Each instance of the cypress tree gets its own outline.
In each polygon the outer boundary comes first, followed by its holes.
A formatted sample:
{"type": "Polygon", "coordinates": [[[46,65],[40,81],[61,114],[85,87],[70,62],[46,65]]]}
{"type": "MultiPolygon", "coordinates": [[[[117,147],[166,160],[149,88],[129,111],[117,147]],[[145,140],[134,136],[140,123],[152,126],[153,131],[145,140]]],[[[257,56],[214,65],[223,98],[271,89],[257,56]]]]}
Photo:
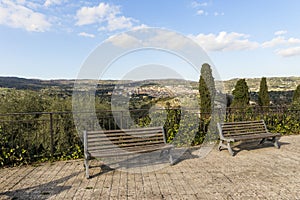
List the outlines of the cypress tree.
{"type": "Polygon", "coordinates": [[[300,86],[299,84],[294,92],[293,97],[293,102],[296,102],[294,103],[298,102],[299,104],[300,98],[300,86]]]}
{"type": "Polygon", "coordinates": [[[210,65],[206,63],[205,62],[202,66],[201,71],[201,75],[203,78],[210,93],[211,97],[211,98],[212,103],[215,97],[216,93],[214,78],[212,74],[212,70],[210,65]]]}
{"type": "Polygon", "coordinates": [[[298,85],[295,91],[294,90],[292,105],[294,109],[300,109],[300,85],[298,85]]]}
{"type": "Polygon", "coordinates": [[[267,82],[265,77],[264,77],[261,79],[259,92],[258,97],[258,102],[259,106],[264,107],[263,110],[266,110],[267,108],[270,104],[270,99],[269,95],[268,90],[267,82]]]}
{"type": "Polygon", "coordinates": [[[202,75],[200,77],[199,84],[200,102],[200,110],[201,116],[205,118],[209,118],[211,114],[211,96],[209,90],[205,81],[202,75]]]}
{"type": "Polygon", "coordinates": [[[214,78],[212,74],[212,70],[209,64],[205,63],[204,63],[201,68],[201,73],[199,82],[200,106],[200,110],[202,115],[203,113],[206,119],[210,118],[213,107],[213,104],[216,93],[214,78]]]}
{"type": "Polygon", "coordinates": [[[195,136],[194,142],[195,144],[203,142],[211,116],[214,99],[215,93],[215,88],[214,79],[212,75],[212,71],[209,65],[205,63],[205,64],[202,65],[200,78],[199,81],[199,88],[200,100],[199,98],[200,112],[201,116],[200,119],[199,130],[197,134],[195,136]]]}
{"type": "Polygon", "coordinates": [[[249,104],[250,97],[249,94],[249,89],[245,80],[246,79],[241,79],[239,80],[238,80],[232,93],[234,97],[232,102],[231,107],[238,108],[244,108],[248,106],[249,104]]]}

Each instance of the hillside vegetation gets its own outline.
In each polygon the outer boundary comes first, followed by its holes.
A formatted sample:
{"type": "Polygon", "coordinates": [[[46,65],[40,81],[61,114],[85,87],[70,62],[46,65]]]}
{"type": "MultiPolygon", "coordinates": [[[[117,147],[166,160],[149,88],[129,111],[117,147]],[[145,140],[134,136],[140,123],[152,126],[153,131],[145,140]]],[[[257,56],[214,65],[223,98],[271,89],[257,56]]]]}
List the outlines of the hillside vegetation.
{"type": "MultiPolygon", "coordinates": [[[[267,83],[269,92],[270,91],[291,91],[296,89],[297,85],[299,85],[300,83],[300,77],[270,77],[272,78],[267,78],[267,83]]],[[[251,92],[258,92],[261,79],[262,78],[246,78],[246,81],[249,88],[251,92]]],[[[231,80],[223,81],[226,93],[231,93],[238,79],[229,79],[231,80]]]]}
{"type": "MultiPolygon", "coordinates": [[[[0,77],[0,87],[5,88],[28,89],[34,90],[38,90],[44,88],[58,87],[68,89],[72,89],[75,81],[74,79],[68,79],[70,80],[65,79],[49,80],[29,79],[14,77],[0,77]]],[[[269,91],[286,91],[295,90],[300,83],[300,77],[271,77],[267,78],[267,82],[269,91]]],[[[246,78],[247,84],[251,92],[258,92],[259,88],[259,85],[261,78],[246,78]]],[[[235,85],[238,80],[238,78],[222,81],[224,85],[226,93],[231,93],[235,85]]],[[[120,83],[116,80],[102,80],[97,83],[107,87],[120,83]]],[[[157,82],[165,84],[167,82],[172,85],[180,84],[181,80],[169,80],[165,81],[161,80],[154,80],[150,82],[157,82]]],[[[195,86],[196,82],[189,81],[191,85],[195,86]]],[[[89,81],[84,81],[87,83],[89,81]]]]}
{"type": "MultiPolygon", "coordinates": [[[[198,93],[198,82],[172,79],[167,80],[157,80],[135,81],[102,80],[79,80],[82,84],[82,89],[84,90],[92,85],[97,85],[96,95],[108,100],[113,93],[113,92],[120,89],[128,95],[134,92],[145,93],[143,94],[150,93],[150,96],[156,96],[164,91],[165,95],[172,94],[171,96],[174,96],[173,91],[186,95],[189,99],[195,97],[198,93]]],[[[18,90],[28,90],[41,91],[47,89],[63,95],[72,96],[75,79],[64,80],[66,79],[49,80],[28,79],[13,77],[0,77],[0,88],[14,88],[18,90]]],[[[300,83],[300,77],[272,77],[267,79],[267,83],[271,102],[276,105],[283,105],[291,103],[293,92],[300,83]]],[[[251,101],[258,101],[258,93],[261,78],[247,78],[246,81],[250,91],[250,97],[251,101]]],[[[223,84],[225,92],[230,95],[238,79],[233,79],[216,83],[218,85],[223,84]]]]}

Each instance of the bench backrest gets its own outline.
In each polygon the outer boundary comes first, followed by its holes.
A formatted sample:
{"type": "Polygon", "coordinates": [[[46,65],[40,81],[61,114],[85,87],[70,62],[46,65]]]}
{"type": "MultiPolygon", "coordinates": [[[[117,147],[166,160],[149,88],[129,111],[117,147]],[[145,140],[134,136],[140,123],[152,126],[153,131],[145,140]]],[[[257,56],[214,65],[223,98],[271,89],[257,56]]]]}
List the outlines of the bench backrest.
{"type": "Polygon", "coordinates": [[[91,131],[84,131],[84,139],[86,143],[88,150],[95,151],[99,150],[112,149],[117,147],[126,148],[135,148],[142,147],[146,145],[160,145],[165,143],[165,136],[164,132],[163,127],[151,127],[147,128],[126,129],[118,130],[113,130],[91,131]]]}
{"type": "Polygon", "coordinates": [[[218,123],[218,127],[220,135],[225,136],[233,136],[242,135],[259,134],[268,132],[265,124],[263,120],[259,120],[261,121],[248,121],[236,122],[232,122],[218,123]]]}

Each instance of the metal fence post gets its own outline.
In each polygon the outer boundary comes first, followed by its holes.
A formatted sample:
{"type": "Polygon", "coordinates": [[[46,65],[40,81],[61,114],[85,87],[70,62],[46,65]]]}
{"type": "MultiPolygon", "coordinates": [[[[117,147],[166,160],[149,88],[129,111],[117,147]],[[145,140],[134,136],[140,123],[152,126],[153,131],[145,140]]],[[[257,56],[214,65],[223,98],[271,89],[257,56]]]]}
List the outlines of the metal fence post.
{"type": "Polygon", "coordinates": [[[54,153],[54,149],[53,144],[54,146],[54,142],[53,139],[54,141],[53,134],[53,113],[49,113],[50,119],[50,148],[51,158],[53,157],[54,153]]]}

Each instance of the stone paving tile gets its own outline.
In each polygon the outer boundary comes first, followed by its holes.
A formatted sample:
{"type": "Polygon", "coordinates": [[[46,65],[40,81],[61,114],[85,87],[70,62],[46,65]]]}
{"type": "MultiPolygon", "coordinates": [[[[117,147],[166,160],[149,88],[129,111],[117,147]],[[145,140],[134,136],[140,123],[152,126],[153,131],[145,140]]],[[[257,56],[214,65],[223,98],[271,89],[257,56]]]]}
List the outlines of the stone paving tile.
{"type": "Polygon", "coordinates": [[[226,150],[219,152],[215,147],[204,159],[197,158],[197,150],[192,150],[192,154],[187,153],[173,166],[166,165],[162,168],[154,165],[140,166],[135,166],[126,171],[126,167],[119,170],[111,169],[98,160],[91,160],[90,179],[86,179],[82,160],[64,161],[35,165],[0,169],[0,199],[97,199],[168,199],[174,200],[181,199],[280,199],[300,199],[300,136],[286,136],[281,138],[281,149],[276,149],[271,146],[255,147],[253,143],[237,144],[235,148],[239,152],[233,158],[226,150]]]}

